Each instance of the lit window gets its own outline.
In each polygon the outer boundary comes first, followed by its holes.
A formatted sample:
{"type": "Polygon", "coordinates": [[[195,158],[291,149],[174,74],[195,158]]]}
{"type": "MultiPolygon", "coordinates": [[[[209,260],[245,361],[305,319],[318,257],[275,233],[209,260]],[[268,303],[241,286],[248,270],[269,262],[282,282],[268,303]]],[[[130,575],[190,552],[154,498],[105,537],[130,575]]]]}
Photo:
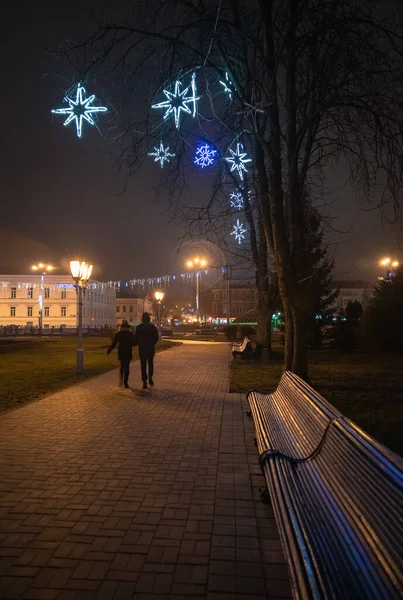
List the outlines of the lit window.
{"type": "Polygon", "coordinates": [[[61,317],[66,317],[67,315],[67,307],[61,307],[61,317]]]}
{"type": "Polygon", "coordinates": [[[11,317],[15,317],[16,315],[16,307],[10,307],[10,315],[11,317]]]}
{"type": "Polygon", "coordinates": [[[15,288],[11,288],[11,299],[16,299],[16,288],[14,287],[15,288]]]}
{"type": "Polygon", "coordinates": [[[50,297],[50,288],[45,288],[44,293],[44,295],[45,299],[49,299],[50,297]]]}
{"type": "Polygon", "coordinates": [[[116,307],[116,312],[119,313],[120,311],[120,307],[118,304],[116,307]]]}
{"type": "Polygon", "coordinates": [[[28,288],[28,299],[32,299],[33,297],[33,288],[28,288]]]}
{"type": "Polygon", "coordinates": [[[27,315],[28,317],[32,317],[33,315],[33,309],[32,307],[28,307],[27,311],[27,315]]]}
{"type": "Polygon", "coordinates": [[[50,310],[49,307],[44,307],[44,315],[45,317],[49,317],[50,310]]]}
{"type": "Polygon", "coordinates": [[[66,299],[67,297],[67,292],[64,288],[61,292],[61,299],[66,299]]]}
{"type": "Polygon", "coordinates": [[[122,310],[123,313],[126,313],[126,307],[127,306],[123,305],[122,310]]]}
{"type": "Polygon", "coordinates": [[[133,311],[133,306],[130,306],[130,311],[128,311],[132,313],[133,311]]]}

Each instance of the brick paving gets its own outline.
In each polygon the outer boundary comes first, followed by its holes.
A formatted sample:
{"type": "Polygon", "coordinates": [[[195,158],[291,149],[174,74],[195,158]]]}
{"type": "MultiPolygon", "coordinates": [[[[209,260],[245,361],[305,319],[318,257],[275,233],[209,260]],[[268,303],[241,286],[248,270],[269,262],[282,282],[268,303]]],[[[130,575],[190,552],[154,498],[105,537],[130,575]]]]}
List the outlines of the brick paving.
{"type": "MultiPolygon", "coordinates": [[[[171,599],[246,600],[291,598],[287,572],[271,507],[260,503],[258,489],[265,484],[257,463],[257,452],[253,442],[253,425],[245,415],[245,401],[240,394],[228,394],[228,368],[230,357],[227,344],[186,344],[158,355],[156,359],[155,390],[147,391],[118,389],[115,371],[60,392],[0,417],[0,599],[56,600],[154,600],[171,599]]],[[[140,389],[138,362],[132,365],[131,383],[140,389]]]]}

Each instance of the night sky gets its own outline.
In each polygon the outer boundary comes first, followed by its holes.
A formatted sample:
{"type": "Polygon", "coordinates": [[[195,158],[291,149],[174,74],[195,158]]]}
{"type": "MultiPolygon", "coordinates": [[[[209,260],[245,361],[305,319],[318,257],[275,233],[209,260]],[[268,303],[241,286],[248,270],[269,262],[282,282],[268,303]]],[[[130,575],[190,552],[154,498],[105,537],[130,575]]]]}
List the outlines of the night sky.
{"type": "MultiPolygon", "coordinates": [[[[89,33],[92,25],[91,5],[100,7],[100,3],[72,0],[68,4],[40,2],[8,3],[7,18],[3,18],[2,45],[2,194],[2,217],[0,225],[1,267],[26,271],[33,261],[48,260],[58,264],[71,253],[85,255],[96,264],[96,277],[101,280],[153,276],[171,272],[177,268],[175,250],[184,231],[182,227],[171,222],[171,213],[163,198],[155,203],[151,183],[158,175],[156,165],[147,166],[130,184],[124,195],[118,196],[124,180],[111,166],[118,150],[105,140],[94,127],[86,126],[81,141],[76,137],[74,124],[64,129],[62,117],[53,116],[50,111],[59,106],[66,86],[62,72],[50,60],[48,50],[56,50],[65,39],[76,39],[89,33]]],[[[346,175],[341,170],[329,170],[330,182],[336,201],[328,211],[334,216],[333,227],[346,232],[329,236],[337,261],[335,275],[351,279],[373,279],[379,272],[375,262],[385,251],[400,257],[396,235],[389,226],[385,232],[378,213],[360,211],[349,187],[342,185],[346,175]]]]}

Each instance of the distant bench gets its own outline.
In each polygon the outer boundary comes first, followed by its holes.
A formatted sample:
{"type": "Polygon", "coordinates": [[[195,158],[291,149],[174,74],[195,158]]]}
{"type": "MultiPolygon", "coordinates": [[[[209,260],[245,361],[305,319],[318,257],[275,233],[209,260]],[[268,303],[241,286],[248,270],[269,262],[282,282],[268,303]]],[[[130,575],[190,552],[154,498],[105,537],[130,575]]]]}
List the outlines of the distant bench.
{"type": "Polygon", "coordinates": [[[250,340],[248,337],[244,337],[243,341],[239,344],[235,342],[232,346],[232,355],[235,360],[237,356],[241,356],[241,358],[250,357],[252,353],[252,345],[250,340]]]}
{"type": "Polygon", "coordinates": [[[380,444],[346,418],[307,384],[288,371],[283,375],[275,392],[267,396],[252,390],[247,394],[256,429],[256,440],[271,502],[274,510],[289,568],[294,598],[300,600],[312,599],[353,600],[388,600],[403,597],[403,459],[380,444]]]}

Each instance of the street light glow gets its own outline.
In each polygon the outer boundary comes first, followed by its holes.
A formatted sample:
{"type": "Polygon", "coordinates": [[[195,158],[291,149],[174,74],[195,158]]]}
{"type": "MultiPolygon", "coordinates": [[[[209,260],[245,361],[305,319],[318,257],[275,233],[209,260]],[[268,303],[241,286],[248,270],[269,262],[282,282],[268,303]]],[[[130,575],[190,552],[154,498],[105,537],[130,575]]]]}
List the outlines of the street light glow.
{"type": "Polygon", "coordinates": [[[155,297],[158,303],[162,302],[162,301],[164,297],[164,292],[159,290],[154,293],[155,297]]]}
{"type": "Polygon", "coordinates": [[[70,269],[72,277],[77,281],[75,282],[81,281],[79,282],[86,283],[90,279],[93,269],[93,265],[85,261],[73,260],[70,263],[70,269]]]}
{"type": "Polygon", "coordinates": [[[39,264],[32,265],[31,268],[34,271],[42,270],[44,272],[48,272],[54,269],[55,268],[51,265],[50,264],[46,265],[43,263],[37,263],[39,264]]]}
{"type": "Polygon", "coordinates": [[[391,266],[394,268],[398,268],[399,266],[399,262],[395,260],[394,263],[393,261],[391,266]]]}
{"type": "Polygon", "coordinates": [[[387,266],[389,265],[391,261],[390,262],[390,258],[385,258],[380,261],[381,266],[387,266]]]}

